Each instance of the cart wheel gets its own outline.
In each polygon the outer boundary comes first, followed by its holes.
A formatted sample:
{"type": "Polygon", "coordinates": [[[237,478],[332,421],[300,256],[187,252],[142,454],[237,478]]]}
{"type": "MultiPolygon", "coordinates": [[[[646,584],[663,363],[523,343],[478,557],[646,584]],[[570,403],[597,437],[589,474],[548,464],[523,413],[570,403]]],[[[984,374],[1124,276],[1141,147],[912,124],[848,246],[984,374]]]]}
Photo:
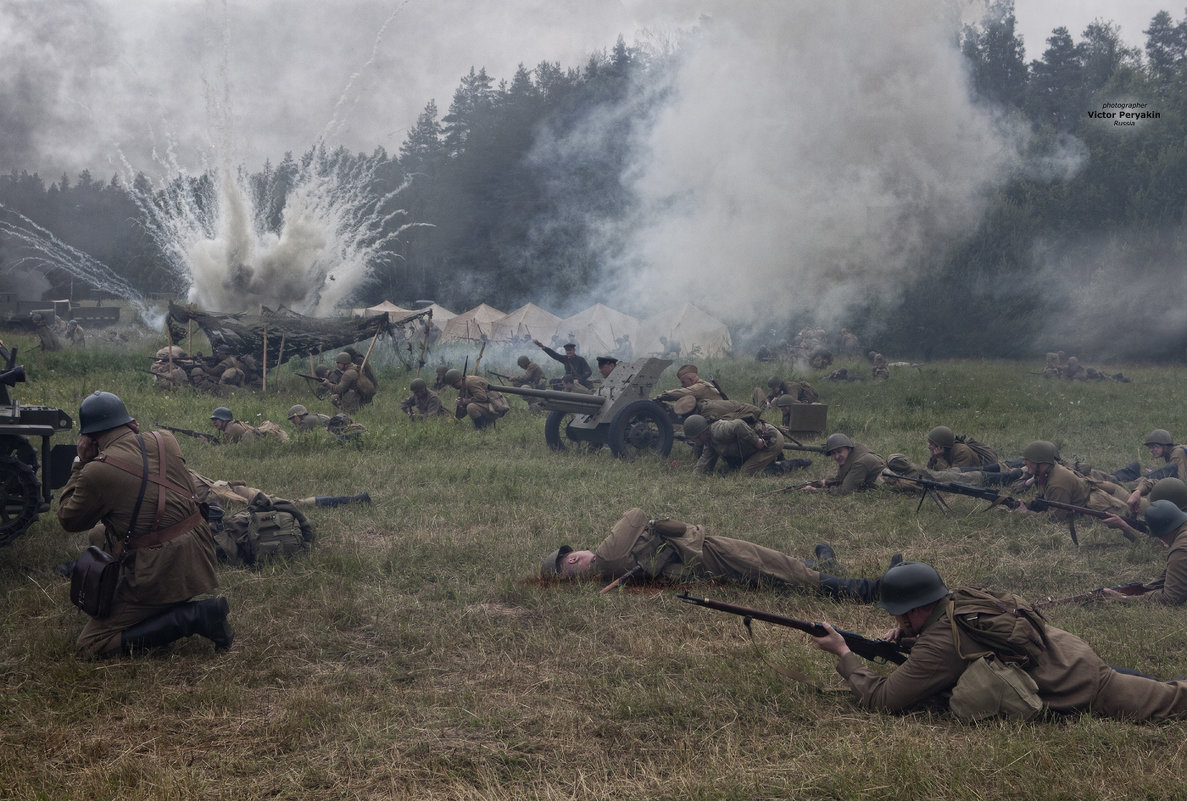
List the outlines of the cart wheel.
{"type": "Polygon", "coordinates": [[[614,457],[630,459],[645,452],[660,456],[666,456],[670,453],[673,442],[673,427],[664,408],[651,400],[638,400],[627,405],[612,421],[609,430],[609,444],[614,457]]]}
{"type": "Polygon", "coordinates": [[[554,410],[549,412],[545,422],[545,439],[550,448],[555,451],[564,451],[570,445],[577,445],[577,442],[568,437],[568,425],[578,415],[568,412],[554,410]]]}
{"type": "Polygon", "coordinates": [[[6,545],[25,532],[38,518],[41,500],[39,493],[40,487],[37,477],[26,463],[12,456],[0,456],[0,545],[6,545]]]}

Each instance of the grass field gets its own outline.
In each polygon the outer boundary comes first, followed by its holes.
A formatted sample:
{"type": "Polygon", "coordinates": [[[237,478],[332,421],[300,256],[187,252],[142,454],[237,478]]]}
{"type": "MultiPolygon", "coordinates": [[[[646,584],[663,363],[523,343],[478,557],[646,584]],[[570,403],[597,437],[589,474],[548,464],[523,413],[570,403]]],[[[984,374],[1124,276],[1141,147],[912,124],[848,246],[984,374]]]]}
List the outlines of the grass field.
{"type": "MultiPolygon", "coordinates": [[[[370,491],[375,503],[310,511],[320,539],[310,556],[257,571],[224,568],[219,576],[238,636],[231,652],[215,656],[210,643],[195,637],[150,656],[92,662],[74,658],[73,642],[85,621],[68,601],[68,583],[47,570],[82,549],[82,535],[63,533],[51,512],[1,553],[0,799],[925,799],[1181,799],[1187,796],[1187,724],[1136,725],[1084,716],[1029,723],[960,724],[946,714],[876,715],[858,710],[847,693],[820,693],[780,676],[780,665],[809,674],[820,686],[841,687],[833,662],[798,632],[755,623],[756,649],[737,618],[681,604],[671,588],[639,587],[601,596],[598,584],[550,585],[533,580],[542,556],[561,543],[595,546],[625,509],[637,506],[805,557],[823,540],[833,544],[850,575],[879,576],[893,552],[934,564],[948,582],[1011,590],[1033,600],[1159,576],[1166,553],[1148,540],[1131,545],[1107,529],[1081,521],[1077,549],[1062,526],[990,511],[972,499],[951,496],[952,517],[910,496],[881,490],[838,499],[794,493],[756,497],[800,478],[694,477],[686,447],[677,443],[669,460],[619,461],[604,451],[554,453],[545,445],[542,421],[518,401],[493,432],[448,420],[414,426],[398,412],[410,375],[385,366],[377,401],[354,416],[370,430],[361,448],[335,446],[315,436],[227,447],[181,438],[190,467],[215,478],[240,479],[285,498],[370,491]]],[[[1034,374],[1039,363],[962,361],[893,369],[890,382],[833,384],[806,373],[829,405],[829,429],[844,431],[883,455],[898,451],[925,462],[925,431],[942,423],[1015,456],[1034,438],[1052,439],[1065,455],[1112,469],[1137,458],[1153,468],[1141,441],[1156,426],[1183,433],[1185,367],[1106,365],[1133,378],[1131,384],[1048,381],[1034,374]]],[[[293,402],[329,413],[285,367],[267,395],[244,393],[223,399],[160,391],[141,370],[160,341],[43,355],[17,336],[31,379],[13,397],[76,412],[79,401],[95,389],[115,391],[141,422],[207,430],[210,409],[228,404],[239,419],[281,421],[293,402]]],[[[1050,607],[1050,622],[1085,637],[1107,661],[1167,677],[1187,674],[1185,611],[1138,603],[1050,607]]],[[[877,609],[804,595],[701,584],[694,592],[878,636],[891,620],[877,609]]],[[[747,397],[774,369],[748,360],[702,362],[733,397],[747,397]]],[[[818,455],[805,477],[832,475],[836,466],[818,455]]],[[[660,388],[677,385],[670,367],[660,388]]]]}

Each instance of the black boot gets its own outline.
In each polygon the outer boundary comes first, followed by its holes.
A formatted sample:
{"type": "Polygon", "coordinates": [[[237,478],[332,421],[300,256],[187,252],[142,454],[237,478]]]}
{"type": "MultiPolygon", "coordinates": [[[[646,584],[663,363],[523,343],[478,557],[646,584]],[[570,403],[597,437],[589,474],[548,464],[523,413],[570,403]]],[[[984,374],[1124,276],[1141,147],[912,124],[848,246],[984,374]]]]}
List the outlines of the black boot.
{"type": "Polygon", "coordinates": [[[809,568],[819,572],[837,574],[842,572],[837,560],[834,549],[828,543],[818,543],[815,547],[815,560],[806,561],[805,563],[809,568]]]}
{"type": "Polygon", "coordinates": [[[839,600],[855,600],[865,603],[873,603],[879,599],[879,582],[875,580],[842,578],[824,573],[820,573],[820,587],[823,595],[839,600]]]}
{"type": "Polygon", "coordinates": [[[1023,477],[1024,471],[1018,469],[1014,469],[1007,472],[986,473],[982,475],[982,486],[999,486],[1011,484],[1023,477]]]}
{"type": "Polygon", "coordinates": [[[1112,480],[1119,483],[1135,481],[1142,476],[1142,471],[1140,463],[1137,460],[1124,467],[1119,469],[1112,474],[1112,480]]]}
{"type": "Polygon", "coordinates": [[[196,633],[214,641],[216,651],[224,651],[230,648],[235,634],[227,621],[229,606],[225,596],[201,601],[181,603],[154,618],[143,621],[121,633],[122,650],[127,653],[137,650],[146,650],[163,646],[196,633]]]}
{"type": "Polygon", "coordinates": [[[368,492],[363,492],[353,496],[315,496],[314,500],[316,506],[325,507],[335,507],[351,503],[370,503],[371,499],[368,492]]]}
{"type": "Polygon", "coordinates": [[[888,567],[893,567],[903,562],[903,558],[901,553],[894,553],[890,559],[888,567]]]}

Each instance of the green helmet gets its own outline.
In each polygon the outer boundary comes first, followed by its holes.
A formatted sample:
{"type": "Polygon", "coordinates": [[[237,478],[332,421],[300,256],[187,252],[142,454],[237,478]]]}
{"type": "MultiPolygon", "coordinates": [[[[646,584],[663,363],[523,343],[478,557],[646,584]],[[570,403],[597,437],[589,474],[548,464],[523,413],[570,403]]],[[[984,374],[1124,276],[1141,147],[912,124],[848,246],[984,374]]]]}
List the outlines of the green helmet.
{"type": "Polygon", "coordinates": [[[1154,444],[1169,446],[1174,444],[1172,436],[1167,430],[1161,429],[1155,429],[1148,434],[1144,444],[1147,446],[1154,444]]]}
{"type": "Polygon", "coordinates": [[[306,407],[300,404],[292,406],[288,412],[287,417],[290,419],[297,416],[304,416],[308,413],[306,407]]]}
{"type": "Polygon", "coordinates": [[[838,432],[832,434],[828,437],[824,446],[824,450],[826,455],[830,454],[839,449],[844,447],[853,448],[855,443],[846,435],[838,432]]]}
{"type": "Polygon", "coordinates": [[[1151,504],[1159,500],[1169,500],[1181,509],[1187,509],[1187,483],[1177,477],[1168,477],[1157,480],[1149,492],[1148,499],[1151,504]]]}
{"type": "Polygon", "coordinates": [[[421,378],[414,378],[410,384],[411,391],[415,393],[427,390],[427,384],[425,380],[421,378]]]}
{"type": "Polygon", "coordinates": [[[776,399],[775,404],[778,407],[789,407],[797,404],[798,400],[794,396],[785,394],[776,399]]]}
{"type": "Polygon", "coordinates": [[[1162,537],[1175,531],[1187,520],[1187,513],[1182,510],[1171,501],[1166,499],[1152,502],[1147,509],[1145,515],[1150,535],[1156,537],[1162,537]]]}
{"type": "Polygon", "coordinates": [[[773,389],[777,388],[782,382],[782,379],[776,376],[773,376],[768,379],[767,384],[768,388],[773,389]]]}
{"type": "Polygon", "coordinates": [[[226,407],[217,407],[212,413],[210,419],[213,420],[221,420],[227,422],[233,421],[233,415],[230,409],[226,407]]]}
{"type": "Polygon", "coordinates": [[[96,391],[81,402],[79,412],[80,433],[87,434],[102,432],[128,423],[133,421],[121,399],[112,393],[100,391],[96,391]]]}
{"type": "Polygon", "coordinates": [[[1058,450],[1054,444],[1048,441],[1034,441],[1027,445],[1023,452],[1023,459],[1038,464],[1054,464],[1058,458],[1058,450]]]}
{"type": "Polygon", "coordinates": [[[953,431],[947,426],[937,426],[927,433],[927,438],[930,443],[938,447],[945,448],[949,448],[953,446],[955,442],[955,436],[953,431]]]}
{"type": "Polygon", "coordinates": [[[893,615],[900,615],[946,597],[949,591],[936,570],[923,562],[902,562],[889,568],[880,579],[880,599],[877,606],[893,615]]]}
{"type": "Polygon", "coordinates": [[[520,368],[527,368],[531,362],[530,358],[526,355],[520,355],[517,360],[517,363],[520,368]]]}
{"type": "Polygon", "coordinates": [[[542,562],[540,575],[544,578],[554,577],[560,574],[559,566],[561,558],[573,550],[569,545],[563,545],[546,556],[542,562]]]}
{"type": "Polygon", "coordinates": [[[914,470],[914,467],[907,456],[904,454],[896,453],[890,455],[887,459],[887,467],[893,472],[900,475],[908,474],[914,470]]]}
{"type": "Polygon", "coordinates": [[[683,421],[683,428],[685,436],[689,438],[695,438],[708,429],[709,425],[708,421],[704,416],[697,414],[691,414],[683,421]]]}
{"type": "Polygon", "coordinates": [[[335,361],[338,364],[347,364],[352,362],[353,360],[350,354],[346,352],[341,352],[336,356],[335,361]]]}
{"type": "Polygon", "coordinates": [[[444,383],[452,386],[462,379],[462,373],[454,367],[445,372],[443,379],[444,383]]]}

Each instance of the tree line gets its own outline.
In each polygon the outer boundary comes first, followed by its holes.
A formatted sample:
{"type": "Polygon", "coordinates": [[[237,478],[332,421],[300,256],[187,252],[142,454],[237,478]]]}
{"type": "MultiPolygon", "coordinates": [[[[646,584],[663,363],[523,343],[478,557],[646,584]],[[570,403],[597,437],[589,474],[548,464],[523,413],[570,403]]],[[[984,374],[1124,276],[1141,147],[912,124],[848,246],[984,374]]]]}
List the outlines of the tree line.
{"type": "MultiPolygon", "coordinates": [[[[1064,27],[1053,30],[1040,57],[1026,62],[1010,0],[1001,0],[978,23],[962,30],[959,41],[976,97],[1032,129],[1027,156],[1030,164],[1055,163],[1071,154],[1092,168],[1054,175],[1023,168],[999,185],[978,227],[956,243],[938,243],[915,273],[921,277],[892,299],[873,299],[845,324],[884,351],[910,357],[1027,356],[1061,343],[1018,333],[1061,330],[1051,322],[1069,317],[1078,284],[1127,282],[1133,271],[1178,282],[1186,244],[1180,232],[1187,203],[1187,23],[1161,11],[1150,21],[1143,49],[1125,46],[1116,25],[1098,19],[1076,37],[1064,27]],[[1122,136],[1087,114],[1116,99],[1139,99],[1161,116],[1122,136]],[[1104,266],[1067,243],[1090,243],[1092,253],[1116,255],[1104,266]],[[1052,287],[1052,273],[1065,283],[1052,287]]],[[[672,68],[673,55],[629,46],[620,38],[613,48],[592,55],[580,68],[545,62],[498,81],[479,67],[463,76],[444,115],[429,101],[396,154],[329,152],[319,145],[248,176],[263,228],[278,229],[296,174],[313,164],[324,171],[366,171],[377,200],[399,190],[395,202],[407,212],[368,234],[383,242],[355,301],[434,299],[447,307],[468,308],[476,297],[506,310],[526,302],[582,296],[596,288],[602,265],[588,246],[590,225],[630,216],[632,200],[621,181],[632,133],[645,129],[664,102],[665,71],[672,68]],[[561,163],[540,156],[535,143],[578,139],[583,145],[561,163]],[[395,233],[408,221],[432,224],[395,233]],[[641,97],[636,88],[650,85],[658,89],[641,97]]],[[[102,262],[145,292],[178,293],[178,277],[118,176],[99,182],[87,172],[47,184],[39,175],[15,171],[0,177],[0,202],[102,262]]],[[[1096,339],[1100,357],[1181,356],[1187,338],[1173,333],[1137,344],[1104,334],[1096,339]]],[[[176,178],[200,205],[208,194],[210,177],[176,178]]],[[[162,204],[172,201],[137,175],[136,190],[162,204]]],[[[1116,299],[1126,313],[1143,314],[1141,300],[1116,299]]],[[[13,257],[12,248],[0,240],[0,275],[13,257]]],[[[50,273],[60,298],[69,276],[50,273]]],[[[816,320],[787,320],[788,335],[816,320]]]]}

